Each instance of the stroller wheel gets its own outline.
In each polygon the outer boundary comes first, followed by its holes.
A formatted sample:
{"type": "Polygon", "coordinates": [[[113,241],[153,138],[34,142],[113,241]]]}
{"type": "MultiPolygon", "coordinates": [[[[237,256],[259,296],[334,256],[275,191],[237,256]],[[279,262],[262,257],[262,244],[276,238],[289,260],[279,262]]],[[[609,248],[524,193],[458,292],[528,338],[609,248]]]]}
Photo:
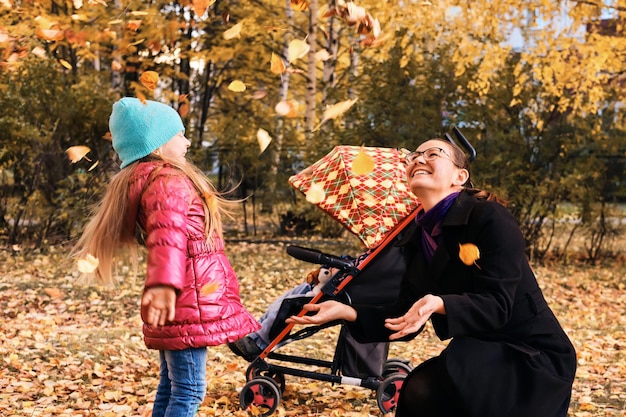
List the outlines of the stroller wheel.
{"type": "Polygon", "coordinates": [[[285,392],[286,384],[285,374],[269,369],[264,369],[253,362],[246,370],[246,380],[250,381],[258,377],[262,376],[271,378],[277,385],[281,393],[285,392]]]}
{"type": "Polygon", "coordinates": [[[251,409],[255,416],[269,416],[277,409],[281,396],[279,389],[275,381],[271,378],[264,376],[260,376],[246,383],[239,395],[240,403],[241,408],[245,410],[251,409]]]}
{"type": "Polygon", "coordinates": [[[383,414],[386,414],[390,412],[396,407],[401,387],[407,374],[400,372],[395,372],[385,377],[381,384],[378,387],[376,396],[378,405],[383,414]]]}
{"type": "Polygon", "coordinates": [[[398,372],[406,374],[410,373],[413,368],[408,361],[397,359],[390,359],[385,362],[382,374],[383,378],[393,373],[398,372]]]}

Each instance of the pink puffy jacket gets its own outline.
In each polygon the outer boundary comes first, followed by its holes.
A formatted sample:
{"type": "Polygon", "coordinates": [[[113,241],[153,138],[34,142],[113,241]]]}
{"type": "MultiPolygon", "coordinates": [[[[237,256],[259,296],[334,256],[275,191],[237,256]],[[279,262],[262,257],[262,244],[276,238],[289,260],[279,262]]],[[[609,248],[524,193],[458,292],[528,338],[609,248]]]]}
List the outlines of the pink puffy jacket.
{"type": "Polygon", "coordinates": [[[158,162],[141,162],[136,166],[130,183],[129,204],[126,227],[134,229],[137,222],[146,233],[146,245],[148,253],[145,288],[161,285],[173,286],[177,293],[175,319],[164,326],[153,327],[144,323],[143,330],[145,343],[148,348],[163,350],[181,350],[186,348],[212,346],[234,341],[260,328],[257,321],[241,304],[237,277],[224,252],[223,240],[216,238],[215,249],[210,252],[204,237],[205,214],[199,195],[190,180],[179,170],[158,162]],[[202,290],[206,285],[212,291],[202,290]]]}

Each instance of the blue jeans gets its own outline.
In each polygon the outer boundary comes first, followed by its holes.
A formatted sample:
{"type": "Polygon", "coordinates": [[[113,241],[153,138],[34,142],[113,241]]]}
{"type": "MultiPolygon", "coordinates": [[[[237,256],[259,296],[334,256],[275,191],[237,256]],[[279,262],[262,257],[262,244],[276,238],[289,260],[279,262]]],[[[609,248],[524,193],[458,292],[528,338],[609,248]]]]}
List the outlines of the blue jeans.
{"type": "Polygon", "coordinates": [[[160,351],[160,379],[152,413],[153,417],[194,417],[206,394],[206,375],[207,347],[202,348],[193,348],[177,351],[164,350],[160,351]]]}

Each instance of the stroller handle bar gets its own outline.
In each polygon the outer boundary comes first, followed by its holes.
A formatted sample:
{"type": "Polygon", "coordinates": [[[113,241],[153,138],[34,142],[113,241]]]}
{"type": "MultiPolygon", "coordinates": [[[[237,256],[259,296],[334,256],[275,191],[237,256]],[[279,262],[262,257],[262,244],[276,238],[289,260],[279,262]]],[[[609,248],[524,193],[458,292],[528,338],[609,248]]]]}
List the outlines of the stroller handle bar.
{"type": "Polygon", "coordinates": [[[343,270],[352,270],[355,266],[353,261],[345,258],[327,254],[317,250],[293,245],[287,246],[286,252],[291,256],[299,260],[311,263],[318,264],[333,268],[337,268],[343,270]]]}

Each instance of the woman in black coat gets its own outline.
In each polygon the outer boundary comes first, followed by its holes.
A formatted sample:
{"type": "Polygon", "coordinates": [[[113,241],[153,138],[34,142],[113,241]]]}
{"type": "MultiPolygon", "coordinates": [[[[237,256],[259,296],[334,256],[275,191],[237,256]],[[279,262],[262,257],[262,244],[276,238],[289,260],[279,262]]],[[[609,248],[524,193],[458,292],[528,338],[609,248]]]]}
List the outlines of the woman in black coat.
{"type": "Polygon", "coordinates": [[[432,139],[407,156],[407,179],[413,193],[419,198],[423,209],[401,243],[407,262],[407,270],[403,279],[398,303],[392,309],[366,305],[348,305],[330,301],[305,306],[313,315],[291,318],[287,321],[302,324],[319,324],[338,319],[348,320],[351,332],[358,341],[409,340],[416,336],[429,318],[439,339],[452,339],[441,354],[417,366],[404,380],[395,416],[514,417],[566,417],[576,366],[576,356],[573,346],[546,302],[525,255],[525,243],[515,219],[493,195],[470,188],[469,161],[459,148],[444,140],[432,139]]]}

